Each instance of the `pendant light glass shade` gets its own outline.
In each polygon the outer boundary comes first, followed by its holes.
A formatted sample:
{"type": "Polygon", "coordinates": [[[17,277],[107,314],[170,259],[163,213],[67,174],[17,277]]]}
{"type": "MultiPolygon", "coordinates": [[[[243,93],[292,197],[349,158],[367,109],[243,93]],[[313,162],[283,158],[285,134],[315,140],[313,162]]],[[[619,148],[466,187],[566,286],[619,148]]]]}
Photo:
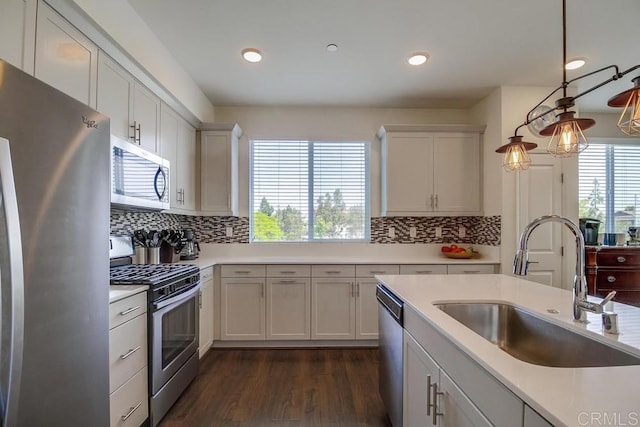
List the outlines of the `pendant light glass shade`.
{"type": "Polygon", "coordinates": [[[556,157],[566,157],[577,154],[588,147],[588,143],[586,138],[583,133],[583,129],[591,128],[595,124],[595,120],[583,118],[574,118],[574,111],[566,111],[558,115],[558,120],[553,124],[544,129],[541,134],[547,136],[552,135],[546,151],[556,157]]]}
{"type": "Polygon", "coordinates": [[[503,162],[503,168],[509,172],[514,171],[527,170],[531,163],[531,159],[527,151],[537,148],[537,144],[522,141],[522,136],[516,135],[509,138],[510,142],[507,144],[497,149],[496,152],[500,153],[504,153],[503,162]]]}
{"type": "Polygon", "coordinates": [[[608,101],[608,105],[612,107],[624,107],[624,109],[617,124],[618,128],[626,134],[632,136],[640,136],[640,77],[636,77],[633,81],[635,85],[634,87],[615,96],[608,101]]]}

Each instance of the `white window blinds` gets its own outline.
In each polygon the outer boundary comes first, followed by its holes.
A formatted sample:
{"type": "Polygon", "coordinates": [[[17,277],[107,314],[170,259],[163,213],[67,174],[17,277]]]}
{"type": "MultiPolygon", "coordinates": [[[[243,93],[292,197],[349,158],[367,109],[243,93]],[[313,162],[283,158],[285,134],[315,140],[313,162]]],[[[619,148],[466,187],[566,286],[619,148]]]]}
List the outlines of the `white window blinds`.
{"type": "Polygon", "coordinates": [[[251,144],[251,233],[253,241],[292,241],[367,240],[369,236],[369,144],[364,142],[333,142],[254,140],[251,144]]]}
{"type": "Polygon", "coordinates": [[[640,145],[628,143],[593,143],[579,155],[579,197],[580,203],[579,214],[581,218],[596,218],[602,221],[601,232],[626,232],[629,226],[638,226],[640,217],[638,210],[640,201],[640,145]]]}

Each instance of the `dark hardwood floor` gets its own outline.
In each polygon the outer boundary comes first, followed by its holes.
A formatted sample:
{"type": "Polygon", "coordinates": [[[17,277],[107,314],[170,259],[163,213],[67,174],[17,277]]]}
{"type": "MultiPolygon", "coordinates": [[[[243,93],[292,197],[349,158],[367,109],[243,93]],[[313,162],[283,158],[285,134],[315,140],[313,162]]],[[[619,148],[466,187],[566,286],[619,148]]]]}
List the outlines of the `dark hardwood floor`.
{"type": "Polygon", "coordinates": [[[199,375],[172,408],[160,425],[164,427],[194,426],[391,426],[378,393],[378,349],[351,349],[254,349],[240,350],[212,349],[201,361],[199,375]]]}

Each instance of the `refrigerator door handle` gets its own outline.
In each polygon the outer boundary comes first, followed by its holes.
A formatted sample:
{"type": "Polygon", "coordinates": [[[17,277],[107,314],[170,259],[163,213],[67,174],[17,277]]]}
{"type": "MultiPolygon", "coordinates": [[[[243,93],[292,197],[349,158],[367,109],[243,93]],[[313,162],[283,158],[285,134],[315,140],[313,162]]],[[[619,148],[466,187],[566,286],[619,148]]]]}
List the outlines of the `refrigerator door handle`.
{"type": "Polygon", "coordinates": [[[8,384],[1,384],[5,402],[5,410],[1,421],[3,426],[12,426],[17,425],[17,418],[18,400],[22,368],[24,329],[24,285],[23,262],[19,215],[10,151],[9,140],[0,137],[0,209],[3,209],[6,223],[0,225],[6,227],[8,258],[8,265],[2,265],[1,267],[8,270],[8,275],[2,275],[10,278],[10,283],[1,283],[2,289],[2,298],[10,294],[10,301],[2,301],[0,323],[2,334],[9,333],[9,348],[0,348],[2,352],[1,359],[7,361],[8,365],[1,368],[8,373],[8,384]]]}

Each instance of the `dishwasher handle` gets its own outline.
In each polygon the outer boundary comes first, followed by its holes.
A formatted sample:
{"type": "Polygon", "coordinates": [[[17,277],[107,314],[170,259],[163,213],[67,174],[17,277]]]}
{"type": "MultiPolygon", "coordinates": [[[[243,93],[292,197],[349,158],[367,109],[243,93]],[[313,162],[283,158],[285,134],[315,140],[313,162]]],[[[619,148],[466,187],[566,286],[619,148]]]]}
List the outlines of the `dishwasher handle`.
{"type": "Polygon", "coordinates": [[[385,287],[381,284],[378,284],[376,291],[376,297],[380,305],[393,317],[395,321],[401,325],[403,324],[403,301],[401,300],[385,287]]]}

